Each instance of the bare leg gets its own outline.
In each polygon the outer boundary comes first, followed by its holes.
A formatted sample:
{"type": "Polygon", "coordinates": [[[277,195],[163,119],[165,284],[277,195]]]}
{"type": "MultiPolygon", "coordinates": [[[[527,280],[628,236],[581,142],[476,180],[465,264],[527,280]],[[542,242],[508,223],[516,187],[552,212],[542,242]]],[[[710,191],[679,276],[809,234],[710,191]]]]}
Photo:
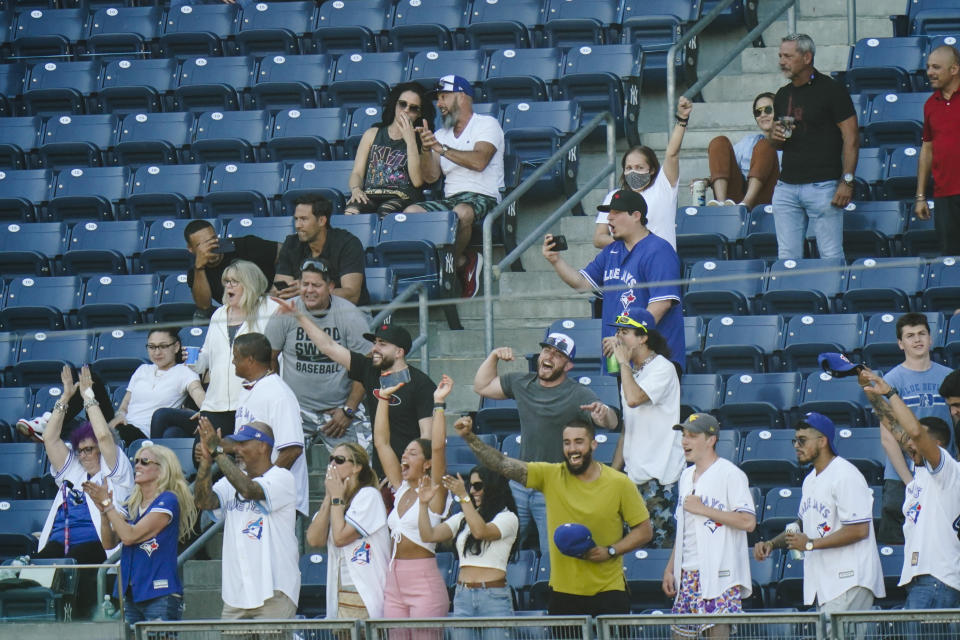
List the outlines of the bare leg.
{"type": "Polygon", "coordinates": [[[453,210],[458,215],[458,225],[454,250],[456,263],[458,269],[464,265],[466,261],[464,253],[470,241],[472,233],[472,227],[475,217],[474,208],[468,204],[460,203],[455,206],[453,210]]]}
{"type": "Polygon", "coordinates": [[[712,182],[712,187],[715,199],[722,202],[727,199],[727,192],[728,178],[715,178],[712,182]]]}

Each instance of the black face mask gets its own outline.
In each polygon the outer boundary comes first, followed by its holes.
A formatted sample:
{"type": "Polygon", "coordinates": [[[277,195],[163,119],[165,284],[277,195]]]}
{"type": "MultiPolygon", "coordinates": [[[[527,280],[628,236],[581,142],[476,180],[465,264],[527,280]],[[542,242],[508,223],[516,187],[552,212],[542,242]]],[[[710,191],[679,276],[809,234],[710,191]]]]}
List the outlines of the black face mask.
{"type": "Polygon", "coordinates": [[[624,173],[624,178],[629,188],[636,191],[644,188],[651,183],[651,174],[648,172],[638,172],[632,171],[624,173]]]}

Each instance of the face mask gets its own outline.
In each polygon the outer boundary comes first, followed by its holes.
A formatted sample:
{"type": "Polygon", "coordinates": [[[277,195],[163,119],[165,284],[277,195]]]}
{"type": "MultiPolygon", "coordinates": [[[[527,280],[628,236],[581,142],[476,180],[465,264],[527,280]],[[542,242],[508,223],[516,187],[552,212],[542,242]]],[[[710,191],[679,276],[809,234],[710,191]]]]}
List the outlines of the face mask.
{"type": "Polygon", "coordinates": [[[646,187],[651,182],[651,176],[649,172],[636,172],[635,171],[624,173],[624,177],[627,184],[632,190],[640,190],[646,187]]]}

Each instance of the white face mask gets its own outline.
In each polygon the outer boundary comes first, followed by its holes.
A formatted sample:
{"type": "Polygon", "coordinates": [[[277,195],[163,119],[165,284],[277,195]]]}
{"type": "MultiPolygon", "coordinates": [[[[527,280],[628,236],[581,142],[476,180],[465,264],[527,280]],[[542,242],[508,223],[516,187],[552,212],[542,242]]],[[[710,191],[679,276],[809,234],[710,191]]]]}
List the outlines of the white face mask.
{"type": "Polygon", "coordinates": [[[646,187],[651,182],[651,174],[648,172],[629,171],[624,173],[624,178],[629,188],[633,190],[640,190],[646,187]]]}

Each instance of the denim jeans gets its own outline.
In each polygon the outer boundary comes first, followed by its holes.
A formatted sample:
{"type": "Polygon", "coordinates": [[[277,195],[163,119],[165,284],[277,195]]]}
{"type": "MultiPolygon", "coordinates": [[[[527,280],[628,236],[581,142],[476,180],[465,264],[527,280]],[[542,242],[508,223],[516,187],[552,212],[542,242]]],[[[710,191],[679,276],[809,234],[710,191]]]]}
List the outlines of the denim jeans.
{"type": "MultiPolygon", "coordinates": [[[[506,617],[513,616],[513,607],[510,587],[485,588],[470,589],[461,585],[457,585],[453,603],[453,617],[506,617]]],[[[451,632],[451,639],[456,640],[500,640],[509,637],[509,632],[505,632],[503,628],[490,628],[485,630],[477,631],[470,629],[456,629],[451,632]]]]}
{"type": "Polygon", "coordinates": [[[124,598],[124,619],[127,625],[132,626],[138,622],[154,620],[181,620],[184,607],[183,597],[179,595],[166,595],[140,602],[134,602],[129,592],[124,598]]]}
{"type": "MultiPolygon", "coordinates": [[[[906,587],[908,592],[904,606],[904,610],[949,609],[954,609],[960,607],[960,591],[951,587],[929,574],[915,576],[906,587]]],[[[921,628],[920,624],[916,622],[907,622],[902,624],[904,638],[916,639],[928,637],[946,637],[944,629],[936,629],[928,624],[921,628]]]]}
{"type": "Polygon", "coordinates": [[[844,258],[843,243],[843,210],[830,204],[838,186],[836,180],[805,184],[789,184],[778,180],[773,196],[773,207],[779,259],[802,258],[804,253],[804,245],[808,224],[816,239],[820,258],[844,258]]]}
{"type": "Polygon", "coordinates": [[[549,553],[549,541],[552,537],[547,528],[546,508],[543,494],[537,490],[528,488],[511,479],[510,486],[517,508],[517,513],[519,521],[518,536],[518,541],[522,544],[527,534],[531,519],[534,523],[538,532],[541,557],[547,557],[549,553]]]}

